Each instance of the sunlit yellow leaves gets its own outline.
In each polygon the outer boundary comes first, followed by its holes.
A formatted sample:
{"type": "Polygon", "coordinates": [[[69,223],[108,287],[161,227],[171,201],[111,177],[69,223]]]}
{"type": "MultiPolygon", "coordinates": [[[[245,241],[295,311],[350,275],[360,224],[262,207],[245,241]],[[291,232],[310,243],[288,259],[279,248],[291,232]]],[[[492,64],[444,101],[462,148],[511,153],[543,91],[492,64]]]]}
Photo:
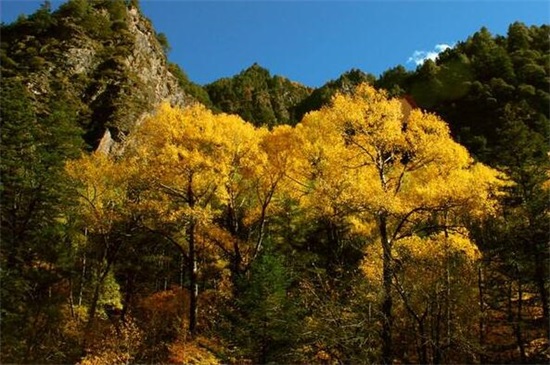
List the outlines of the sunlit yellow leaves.
{"type": "Polygon", "coordinates": [[[413,110],[403,125],[404,130],[403,134],[407,142],[406,146],[408,159],[408,170],[415,170],[430,165],[438,165],[443,173],[452,169],[466,167],[471,163],[471,159],[466,149],[451,139],[449,128],[440,118],[433,114],[423,112],[419,110],[413,110]]]}
{"type": "MultiPolygon", "coordinates": [[[[465,232],[441,234],[446,227],[459,227],[465,216],[480,216],[494,213],[498,190],[504,183],[497,172],[473,161],[464,147],[452,140],[448,126],[436,115],[404,107],[404,102],[366,85],[360,85],[353,94],[337,94],[330,105],[306,115],[296,127],[280,126],[271,130],[256,128],[236,116],[213,113],[199,104],[180,110],[164,103],[153,116],[145,119],[130,139],[123,155],[116,161],[106,156],[95,154],[68,165],[69,174],[82,185],[82,194],[90,221],[100,228],[102,221],[109,222],[128,212],[139,212],[143,224],[151,228],[172,227],[171,236],[184,250],[190,239],[184,231],[193,226],[193,240],[204,246],[204,253],[214,246],[227,257],[238,257],[242,264],[250,261],[258,253],[268,218],[285,210],[285,203],[299,204],[304,219],[326,219],[345,226],[352,233],[372,242],[382,241],[395,258],[432,265],[451,254],[471,263],[478,259],[478,253],[465,232]]],[[[380,245],[374,244],[367,249],[363,266],[365,274],[373,283],[379,281],[383,258],[380,245]]],[[[224,260],[216,258],[217,268],[222,269],[224,260]]]]}
{"type": "Polygon", "coordinates": [[[454,169],[442,174],[439,167],[435,165],[427,166],[420,171],[412,172],[410,177],[418,179],[415,185],[405,182],[404,192],[408,193],[406,202],[409,207],[418,206],[431,207],[435,209],[450,209],[473,216],[492,215],[496,208],[496,198],[499,194],[499,190],[504,186],[505,181],[500,173],[481,164],[473,164],[461,169],[454,169]]]}
{"type": "MultiPolygon", "coordinates": [[[[130,151],[130,158],[147,170],[143,172],[156,179],[158,184],[166,185],[175,189],[186,189],[190,183],[196,197],[211,194],[220,181],[226,167],[224,151],[228,143],[225,139],[225,134],[227,121],[222,117],[216,117],[204,107],[198,104],[186,109],[173,108],[167,105],[162,105],[155,115],[144,121],[130,143],[133,147],[130,151]]],[[[187,191],[180,191],[184,196],[187,191]]]]}
{"type": "MultiPolygon", "coordinates": [[[[261,245],[266,219],[278,209],[277,202],[285,200],[282,195],[292,195],[290,177],[297,160],[294,155],[298,145],[293,128],[286,126],[269,131],[264,128],[256,128],[239,117],[225,114],[214,114],[202,106],[196,105],[183,109],[162,105],[156,114],[146,119],[130,140],[123,159],[136,168],[134,181],[144,180],[145,189],[137,209],[141,211],[146,225],[157,229],[167,225],[182,230],[193,225],[196,241],[217,246],[225,256],[235,254],[244,262],[255,256],[261,245]],[[212,234],[220,229],[219,225],[225,225],[226,234],[212,234]]],[[[182,247],[186,247],[185,235],[176,237],[182,247]]]]}
{"type": "Polygon", "coordinates": [[[350,216],[347,220],[348,224],[349,223],[353,233],[359,235],[363,237],[367,237],[372,236],[375,231],[377,227],[374,221],[366,219],[361,219],[361,217],[354,216],[350,216]]]}
{"type": "Polygon", "coordinates": [[[471,262],[474,262],[480,258],[480,252],[476,245],[469,239],[465,230],[461,230],[458,232],[451,232],[446,235],[442,232],[437,234],[426,237],[415,236],[404,238],[396,242],[395,250],[398,255],[398,259],[406,260],[411,259],[422,261],[434,261],[443,264],[449,257],[454,255],[461,256],[471,262]]]}
{"type": "MultiPolygon", "coordinates": [[[[435,115],[408,108],[405,102],[388,98],[386,94],[361,84],[353,95],[339,94],[332,100],[332,104],[308,115],[295,129],[302,146],[297,155],[303,161],[296,165],[300,170],[301,185],[307,187],[306,194],[300,201],[311,216],[320,216],[337,224],[343,224],[372,244],[367,244],[361,267],[368,284],[380,290],[380,297],[371,299],[383,302],[382,309],[384,317],[392,318],[391,300],[397,293],[405,304],[407,313],[429,313],[425,303],[439,302],[443,287],[452,292],[452,300],[468,300],[470,295],[468,281],[475,271],[474,264],[480,257],[480,253],[469,239],[466,230],[458,229],[468,217],[492,214],[496,208],[496,196],[503,183],[497,172],[473,161],[466,149],[452,139],[447,125],[435,115]]],[[[391,327],[387,323],[382,326],[387,336],[391,336],[391,327]]]]}
{"type": "Polygon", "coordinates": [[[68,166],[69,173],[84,185],[83,197],[96,212],[116,212],[111,207],[127,205],[149,217],[156,217],[168,223],[184,222],[190,219],[207,224],[224,205],[240,210],[242,222],[249,225],[265,217],[268,211],[276,208],[272,201],[284,197],[300,200],[309,213],[347,222],[365,235],[378,213],[390,214],[389,225],[402,230],[410,223],[416,222],[432,210],[479,215],[491,213],[501,179],[496,172],[480,164],[475,164],[464,148],[451,139],[448,126],[435,115],[416,110],[404,112],[403,102],[367,85],[360,85],[354,94],[337,94],[330,105],[309,114],[296,127],[280,126],[271,131],[255,128],[238,117],[224,114],[216,115],[198,104],[185,109],[174,108],[166,104],[160,106],[156,114],[146,119],[131,138],[123,156],[116,162],[106,156],[94,154],[68,166]],[[130,191],[138,191],[139,199],[127,199],[130,191]]]}
{"type": "Polygon", "coordinates": [[[415,210],[422,211],[462,208],[476,214],[487,213],[495,203],[494,194],[497,188],[502,185],[496,172],[480,164],[475,164],[464,147],[453,141],[447,125],[437,116],[416,109],[403,114],[403,103],[396,99],[389,99],[386,94],[367,85],[361,85],[353,95],[339,94],[333,100],[331,105],[316,112],[309,113],[295,130],[304,145],[299,153],[304,162],[302,168],[308,170],[301,175],[311,178],[307,185],[310,189],[309,204],[318,207],[324,215],[339,211],[357,214],[386,212],[393,215],[406,215],[415,210]]]}
{"type": "Polygon", "coordinates": [[[184,222],[191,219],[198,223],[211,221],[215,201],[221,202],[237,198],[242,180],[253,173],[257,163],[257,153],[260,133],[252,126],[244,122],[239,117],[223,114],[215,115],[200,104],[184,109],[173,108],[168,105],[162,105],[155,115],[145,120],[133,137],[125,157],[142,170],[139,175],[147,177],[150,187],[149,197],[153,202],[145,203],[170,222],[184,222]],[[161,201],[160,205],[154,203],[161,201]]]}
{"type": "MultiPolygon", "coordinates": [[[[465,229],[459,229],[446,235],[443,231],[426,237],[414,236],[403,238],[395,242],[393,259],[398,263],[397,272],[403,269],[411,270],[415,268],[419,270],[425,270],[432,271],[437,277],[441,275],[451,260],[455,261],[454,267],[465,266],[470,266],[475,263],[481,258],[481,254],[475,243],[471,241],[465,229]]],[[[382,248],[378,245],[368,245],[361,267],[365,276],[369,281],[377,283],[381,286],[382,266],[382,248]]],[[[428,280],[425,276],[421,280],[428,280]]],[[[420,276],[416,278],[420,281],[420,276]]]]}
{"type": "Polygon", "coordinates": [[[81,157],[80,159],[67,162],[66,169],[68,175],[78,187],[81,203],[81,212],[88,224],[88,229],[100,233],[105,233],[115,221],[123,219],[127,211],[127,204],[128,199],[127,192],[126,167],[122,164],[117,164],[112,157],[111,157],[98,152],[91,155],[81,157]]]}
{"type": "Polygon", "coordinates": [[[263,169],[263,175],[267,183],[270,185],[281,183],[284,177],[292,177],[292,173],[296,171],[297,165],[296,152],[300,147],[300,142],[296,136],[293,128],[289,126],[278,126],[269,133],[265,134],[260,142],[262,151],[264,152],[267,160],[264,164],[263,169]]]}
{"type": "Polygon", "coordinates": [[[402,129],[403,114],[401,108],[401,102],[396,99],[389,99],[384,91],[378,91],[366,84],[362,84],[356,89],[354,94],[350,95],[339,94],[334,98],[329,114],[335,128],[340,133],[348,147],[363,157],[357,162],[365,161],[364,157],[368,157],[367,162],[378,163],[378,159],[383,154],[394,150],[404,144],[402,129]]]}
{"type": "Polygon", "coordinates": [[[259,129],[255,130],[257,146],[251,148],[247,158],[241,162],[241,169],[243,173],[240,185],[238,199],[232,202],[233,206],[238,200],[247,204],[239,204],[243,215],[243,223],[248,226],[261,221],[281,207],[277,206],[288,196],[300,196],[300,191],[297,187],[294,176],[297,169],[296,164],[300,161],[296,157],[296,150],[300,145],[292,128],[288,126],[279,126],[270,131],[259,129]]]}

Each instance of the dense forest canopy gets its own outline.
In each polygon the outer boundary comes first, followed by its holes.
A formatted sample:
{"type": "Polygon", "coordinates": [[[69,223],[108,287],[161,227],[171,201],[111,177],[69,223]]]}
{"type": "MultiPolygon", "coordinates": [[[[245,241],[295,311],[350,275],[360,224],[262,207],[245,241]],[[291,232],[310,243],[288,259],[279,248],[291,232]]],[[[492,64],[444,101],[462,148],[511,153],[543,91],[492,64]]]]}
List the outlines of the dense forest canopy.
{"type": "Polygon", "coordinates": [[[1,131],[0,359],[2,363],[68,363],[91,364],[134,363],[272,363],[299,364],[398,363],[547,363],[550,359],[549,340],[550,125],[550,27],[511,23],[507,34],[495,36],[484,28],[411,72],[400,65],[377,77],[354,68],[316,90],[300,85],[255,64],[236,75],[204,86],[194,84],[179,66],[168,61],[169,41],[140,13],[138,1],[70,0],[53,12],[47,1],[37,12],[1,26],[0,54],[2,77],[0,100],[1,131]]]}

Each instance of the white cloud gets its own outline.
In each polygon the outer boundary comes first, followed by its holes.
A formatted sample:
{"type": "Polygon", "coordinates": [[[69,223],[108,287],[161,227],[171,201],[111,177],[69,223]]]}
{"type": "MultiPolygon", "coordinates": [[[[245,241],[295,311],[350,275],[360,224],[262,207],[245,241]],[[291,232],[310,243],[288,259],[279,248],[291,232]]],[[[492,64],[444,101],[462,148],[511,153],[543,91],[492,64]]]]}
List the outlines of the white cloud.
{"type": "Polygon", "coordinates": [[[447,44],[438,44],[433,48],[437,51],[440,52],[442,52],[447,49],[452,48],[452,46],[447,44]]]}
{"type": "Polygon", "coordinates": [[[447,44],[436,44],[433,49],[429,51],[419,50],[414,51],[411,57],[409,57],[407,63],[413,62],[417,65],[421,65],[428,59],[435,60],[439,54],[447,49],[452,48],[452,46],[447,44]]]}

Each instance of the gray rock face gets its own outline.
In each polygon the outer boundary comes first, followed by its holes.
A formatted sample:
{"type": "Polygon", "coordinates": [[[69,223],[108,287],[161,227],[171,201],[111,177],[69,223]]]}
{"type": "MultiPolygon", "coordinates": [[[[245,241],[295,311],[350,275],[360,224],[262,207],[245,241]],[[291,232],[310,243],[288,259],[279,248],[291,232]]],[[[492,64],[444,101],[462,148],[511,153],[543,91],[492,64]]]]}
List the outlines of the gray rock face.
{"type": "Polygon", "coordinates": [[[161,101],[168,101],[172,104],[177,105],[184,105],[186,100],[184,93],[180,88],[174,76],[168,71],[166,58],[162,49],[155,37],[154,31],[150,25],[148,25],[137,9],[133,8],[129,10],[129,31],[135,36],[134,47],[131,55],[124,61],[129,69],[135,69],[139,71],[138,76],[142,82],[153,90],[155,104],[161,101]]]}
{"type": "Polygon", "coordinates": [[[87,73],[87,71],[93,68],[93,62],[95,58],[96,54],[96,50],[93,48],[81,48],[75,47],[67,49],[67,56],[65,66],[66,71],[70,74],[82,74],[87,73]]]}
{"type": "Polygon", "coordinates": [[[137,8],[131,6],[113,9],[99,3],[89,3],[88,8],[83,12],[72,10],[59,11],[51,15],[55,20],[46,31],[29,33],[25,24],[14,24],[11,29],[3,28],[4,58],[13,62],[13,67],[3,61],[2,70],[3,76],[21,78],[35,100],[37,110],[47,112],[47,104],[61,92],[63,99],[75,104],[78,112],[78,121],[85,132],[85,141],[93,148],[108,153],[119,151],[125,138],[145,116],[153,111],[162,102],[183,106],[192,101],[180,87],[176,78],[169,72],[165,53],[149,20],[144,17],[137,8]]]}
{"type": "MultiPolygon", "coordinates": [[[[127,114],[122,110],[115,110],[113,114],[120,116],[112,121],[115,123],[105,123],[104,128],[104,133],[98,146],[102,145],[104,153],[119,153],[124,149],[123,142],[127,134],[142,121],[145,115],[151,112],[162,102],[168,102],[173,105],[185,106],[189,100],[179,86],[176,79],[168,70],[166,57],[162,48],[156,38],[154,30],[150,24],[139,12],[136,8],[131,8],[128,12],[128,31],[131,35],[132,41],[129,54],[122,60],[123,72],[129,76],[127,80],[122,80],[121,85],[128,86],[127,81],[133,81],[129,88],[121,87],[118,95],[121,100],[128,100],[131,108],[136,108],[127,114]]],[[[127,108],[124,102],[120,104],[121,109],[127,108]]]]}

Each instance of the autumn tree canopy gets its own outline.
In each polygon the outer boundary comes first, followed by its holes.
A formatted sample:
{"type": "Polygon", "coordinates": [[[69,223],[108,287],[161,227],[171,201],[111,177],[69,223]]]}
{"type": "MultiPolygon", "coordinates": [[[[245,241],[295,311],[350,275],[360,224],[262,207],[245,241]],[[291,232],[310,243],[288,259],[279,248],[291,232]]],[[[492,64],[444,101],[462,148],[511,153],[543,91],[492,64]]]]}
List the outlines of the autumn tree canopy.
{"type": "Polygon", "coordinates": [[[383,286],[382,319],[382,358],[384,363],[392,363],[393,288],[397,271],[395,245],[405,243],[412,252],[422,252],[430,240],[446,240],[450,245],[459,243],[466,252],[475,251],[467,233],[461,229],[467,216],[490,214],[495,210],[497,189],[501,185],[496,171],[473,161],[466,149],[452,140],[447,125],[435,115],[412,109],[404,101],[388,98],[386,93],[364,84],[358,87],[353,95],[337,94],[329,106],[308,114],[297,128],[304,145],[300,150],[304,169],[296,175],[308,178],[306,204],[333,219],[345,219],[363,228],[370,227],[368,238],[379,243],[382,249],[382,282],[383,286]],[[456,236],[467,239],[450,239],[456,236]]]}

